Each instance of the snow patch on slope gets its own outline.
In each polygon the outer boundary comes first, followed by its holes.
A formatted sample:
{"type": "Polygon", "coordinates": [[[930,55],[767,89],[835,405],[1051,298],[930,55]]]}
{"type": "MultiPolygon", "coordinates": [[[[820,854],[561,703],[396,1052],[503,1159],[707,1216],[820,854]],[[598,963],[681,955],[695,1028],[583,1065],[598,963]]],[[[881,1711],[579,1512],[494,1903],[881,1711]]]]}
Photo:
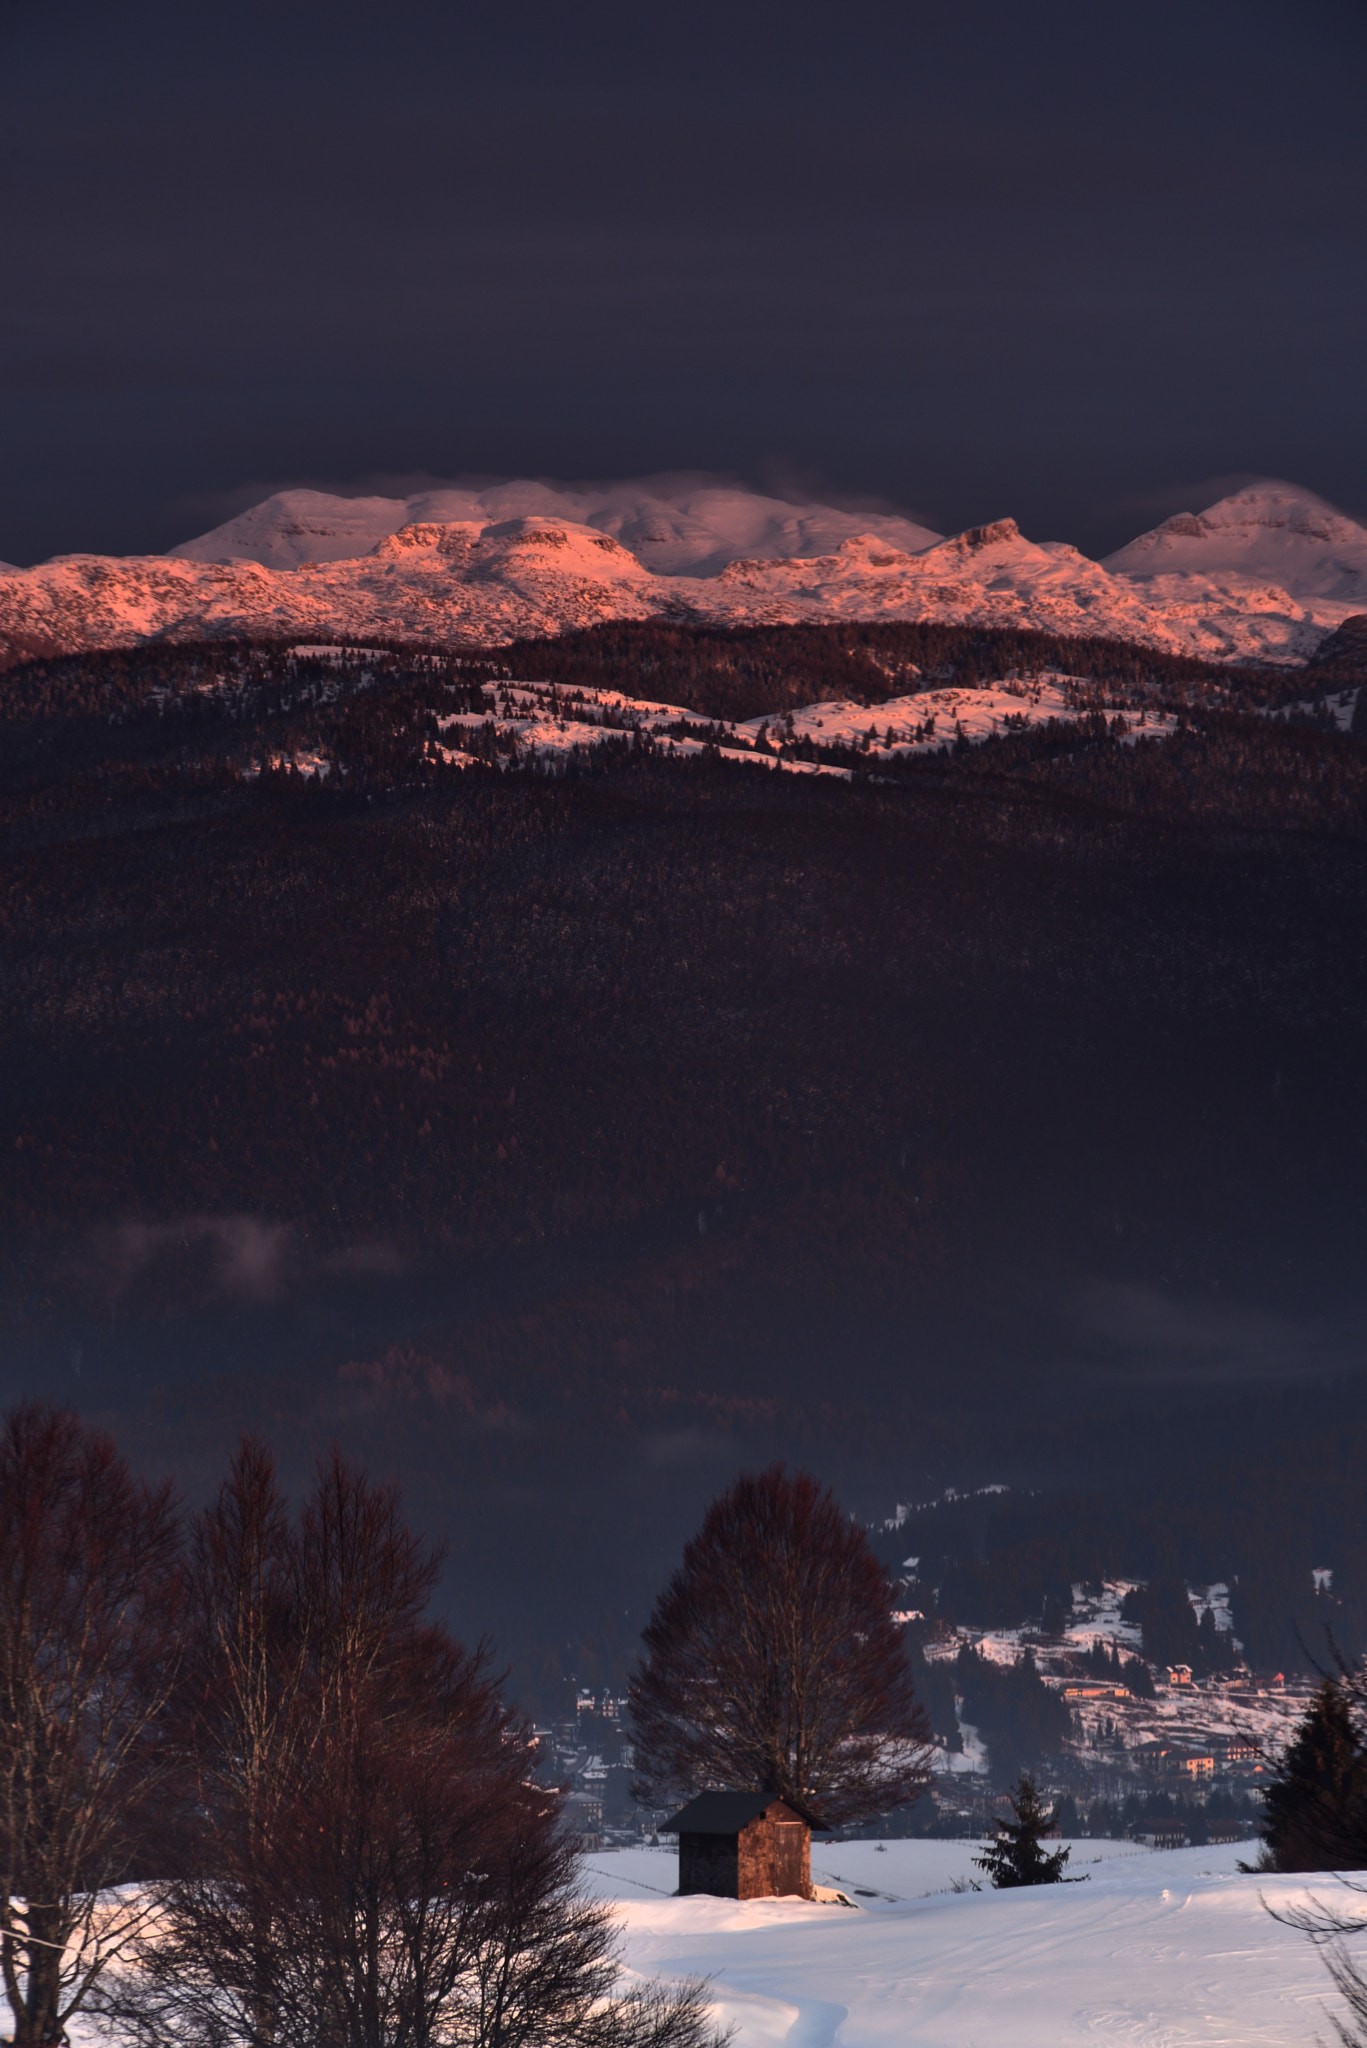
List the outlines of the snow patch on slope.
{"type": "MultiPolygon", "coordinates": [[[[854,766],[805,758],[795,750],[802,744],[859,751],[862,766],[875,773],[879,763],[943,750],[963,739],[971,743],[1053,721],[1067,724],[1089,715],[1086,689],[1079,679],[1054,675],[992,686],[934,689],[868,706],[846,700],[827,700],[786,713],[737,722],[707,719],[683,707],[596,689],[563,690],[549,683],[520,680],[482,686],[487,710],[451,713],[435,719],[444,742],[428,741],[429,758],[460,768],[475,764],[474,735],[493,736],[502,761],[553,765],[582,748],[638,737],[666,756],[699,755],[711,748],[723,759],[777,771],[852,779],[854,766]]],[[[1172,716],[1142,709],[1112,715],[1111,726],[1123,743],[1169,737],[1177,722],[1172,716]]]]}

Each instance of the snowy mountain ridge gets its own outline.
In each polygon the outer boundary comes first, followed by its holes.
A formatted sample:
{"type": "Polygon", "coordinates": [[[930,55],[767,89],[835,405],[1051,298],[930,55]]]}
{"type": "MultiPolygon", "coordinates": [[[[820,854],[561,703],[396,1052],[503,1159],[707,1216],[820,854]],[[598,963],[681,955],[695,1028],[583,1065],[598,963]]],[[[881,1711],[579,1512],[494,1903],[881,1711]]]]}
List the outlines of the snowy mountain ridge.
{"type": "Polygon", "coordinates": [[[441,487],[401,498],[344,498],[308,489],[281,492],[209,532],[169,550],[177,558],[224,563],[249,560],[277,569],[353,558],[377,551],[388,537],[417,526],[471,525],[484,529],[523,519],[554,520],[594,529],[614,539],[657,575],[711,576],[741,554],[776,559],[827,554],[852,535],[871,533],[904,551],[915,551],[941,536],[903,516],[850,511],[819,504],[800,505],[714,484],[688,481],[672,490],[657,479],[574,489],[520,479],[483,488],[441,487]]]}
{"type": "Polygon", "coordinates": [[[1269,484],[1235,493],[1199,514],[1178,513],[1106,558],[1104,566],[1111,572],[1144,579],[1183,574],[1240,574],[1265,578],[1302,598],[1325,597],[1367,606],[1367,530],[1320,499],[1289,486],[1269,484]]]}
{"type": "Polygon", "coordinates": [[[598,523],[572,518],[544,501],[570,497],[541,485],[505,485],[481,494],[442,491],[407,500],[354,500],[285,492],[164,557],[67,556],[0,576],[0,664],[36,654],[168,639],[344,636],[497,645],[622,619],[660,618],[711,626],[912,619],[1113,638],[1222,661],[1301,662],[1346,618],[1367,607],[1367,531],[1309,494],[1278,485],[1242,492],[1197,515],[1178,515],[1100,564],[1065,542],[1032,542],[1007,518],[942,539],[908,521],[701,488],[671,503],[619,486],[575,505],[598,523]],[[741,552],[754,536],[764,553],[741,552]]]}

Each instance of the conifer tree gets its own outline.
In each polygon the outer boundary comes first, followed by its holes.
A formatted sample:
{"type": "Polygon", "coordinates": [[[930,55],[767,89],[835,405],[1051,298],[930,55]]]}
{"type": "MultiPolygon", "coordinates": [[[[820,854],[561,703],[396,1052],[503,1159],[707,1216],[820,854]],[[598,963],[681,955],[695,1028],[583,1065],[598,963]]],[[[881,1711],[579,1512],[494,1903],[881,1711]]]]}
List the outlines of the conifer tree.
{"type": "Polygon", "coordinates": [[[1126,1596],[1121,1609],[1125,1619],[1139,1622],[1143,1630],[1143,1657],[1154,1663],[1172,1665],[1187,1663],[1197,1672],[1205,1668],[1202,1641],[1185,1583],[1176,1573],[1158,1574],[1145,1585],[1133,1588],[1126,1596]]]}
{"type": "Polygon", "coordinates": [[[1220,1631],[1216,1626],[1214,1608],[1207,1606],[1202,1616],[1198,1629],[1202,1661],[1205,1669],[1216,1670],[1227,1668],[1233,1661],[1232,1639],[1228,1633],[1220,1631]]]}
{"type": "Polygon", "coordinates": [[[1150,1667],[1142,1658],[1132,1658],[1125,1661],[1122,1666],[1117,1655],[1120,1678],[1135,1697],[1150,1700],[1157,1696],[1150,1667]]]}
{"type": "Polygon", "coordinates": [[[996,1825],[996,1838],[974,1862],[989,1875],[994,1888],[1005,1889],[1062,1882],[1070,1851],[1066,1848],[1047,1855],[1040,1844],[1055,1826],[1057,1812],[1044,1807],[1032,1777],[1024,1771],[1009,1796],[1015,1820],[1000,1819],[996,1825]]]}
{"type": "Polygon", "coordinates": [[[1264,1865],[1283,1872],[1367,1868],[1367,1757],[1342,1683],[1326,1678],[1318,1689],[1296,1735],[1265,1792],[1264,1865]]]}
{"type": "Polygon", "coordinates": [[[1062,1600],[1056,1593],[1048,1593],[1044,1598],[1041,1620],[1041,1630],[1044,1635],[1050,1637],[1061,1637],[1068,1630],[1069,1612],[1062,1600]]]}

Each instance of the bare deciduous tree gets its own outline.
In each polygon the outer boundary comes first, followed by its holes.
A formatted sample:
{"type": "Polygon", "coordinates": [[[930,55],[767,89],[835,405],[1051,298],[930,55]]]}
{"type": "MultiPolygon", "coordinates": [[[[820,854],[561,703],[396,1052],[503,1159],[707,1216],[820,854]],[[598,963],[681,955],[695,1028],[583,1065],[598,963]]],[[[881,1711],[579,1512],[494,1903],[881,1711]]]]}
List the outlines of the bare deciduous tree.
{"type": "MultiPolygon", "coordinates": [[[[197,1518],[193,1531],[183,1680],[173,1704],[169,1741],[179,1760],[185,1801],[173,1859],[176,1880],[161,1900],[167,1952],[198,1943],[208,1953],[234,1954],[238,1995],[251,2032],[264,2042],[276,2037],[277,1945],[270,1868],[287,1817],[289,1788],[314,1734],[298,1710],[307,1673],[307,1637],[302,1621],[296,1539],[268,1449],[244,1436],[215,1502],[197,1518]]],[[[159,1949],[148,1976],[161,1982],[159,1949]]],[[[186,1997],[200,1979],[188,1968],[186,1997]]],[[[218,2039],[221,2014],[207,2037],[218,2039]]]]}
{"type": "Polygon", "coordinates": [[[173,1680],[178,1608],[178,1524],[170,1489],[137,1484],[107,1436],[61,1409],[25,1403],[9,1411],[0,1430],[0,1967],[13,2018],[15,2048],[51,2048],[65,2039],[65,2024],[96,1992],[105,1969],[136,1939],[146,1911],[138,1901],[101,1898],[100,1892],[130,1875],[143,1813],[156,1794],[165,1764],[153,1734],[173,1680]]]}
{"type": "Polygon", "coordinates": [[[743,1477],[711,1506],[643,1632],[646,1656],[630,1683],[630,1713],[637,1746],[638,1795],[659,1800],[710,1787],[754,1787],[808,1804],[833,1823],[878,1813],[913,1798],[925,1782],[929,1728],[916,1696],[886,1578],[861,1530],[812,1476],[773,1468],[743,1477]]]}
{"type": "Polygon", "coordinates": [[[582,2041],[590,2048],[700,2048],[712,2038],[700,1989],[619,1996],[610,1918],[578,1897],[554,1797],[531,1782],[531,1744],[505,1708],[482,1651],[471,1654],[423,1614],[440,1558],[406,1529],[394,1491],[373,1485],[336,1455],[324,1463],[297,1525],[290,1524],[264,1448],[245,1441],[219,1498],[197,1525],[193,1582],[197,1614],[176,1738],[185,1756],[188,1807],[180,1874],[160,1890],[161,1920],[113,2017],[148,2048],[520,2048],[582,2041]]]}

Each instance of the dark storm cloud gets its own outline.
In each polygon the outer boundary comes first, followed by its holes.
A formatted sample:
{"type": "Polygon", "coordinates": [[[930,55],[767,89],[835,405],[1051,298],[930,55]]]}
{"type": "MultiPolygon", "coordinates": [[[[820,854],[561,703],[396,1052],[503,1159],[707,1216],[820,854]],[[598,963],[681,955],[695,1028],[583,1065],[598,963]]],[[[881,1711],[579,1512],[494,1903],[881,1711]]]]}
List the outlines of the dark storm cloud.
{"type": "Polygon", "coordinates": [[[810,489],[911,502],[944,527],[1012,511],[1032,530],[1102,548],[1127,538],[1174,477],[1286,474],[1352,505],[1366,501],[1358,388],[1363,326],[1362,15],[1346,6],[1160,5],[1138,12],[1070,5],[700,5],[682,12],[603,4],[554,9],[244,7],[210,17],[136,0],[120,11],[61,5],[26,18],[13,61],[3,166],[11,303],[0,333],[7,476],[0,554],[25,560],[56,546],[144,547],[184,538],[172,503],[262,477],[347,481],[381,470],[599,475],[681,468],[803,475],[810,489]]]}

